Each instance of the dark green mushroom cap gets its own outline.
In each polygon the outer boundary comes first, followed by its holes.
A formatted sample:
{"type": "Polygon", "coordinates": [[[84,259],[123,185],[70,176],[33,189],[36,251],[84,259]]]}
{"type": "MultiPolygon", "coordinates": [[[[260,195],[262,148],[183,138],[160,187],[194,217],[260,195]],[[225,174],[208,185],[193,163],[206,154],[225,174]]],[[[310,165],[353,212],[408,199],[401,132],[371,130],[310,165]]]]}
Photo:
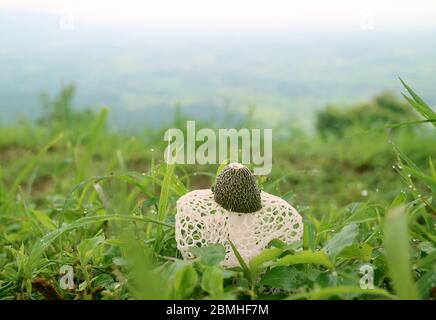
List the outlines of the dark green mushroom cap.
{"type": "Polygon", "coordinates": [[[255,177],[251,171],[243,165],[237,163],[233,163],[224,168],[217,178],[216,184],[213,190],[215,201],[221,206],[227,210],[240,213],[251,213],[259,211],[262,207],[261,202],[261,192],[259,187],[257,186],[255,177]]]}

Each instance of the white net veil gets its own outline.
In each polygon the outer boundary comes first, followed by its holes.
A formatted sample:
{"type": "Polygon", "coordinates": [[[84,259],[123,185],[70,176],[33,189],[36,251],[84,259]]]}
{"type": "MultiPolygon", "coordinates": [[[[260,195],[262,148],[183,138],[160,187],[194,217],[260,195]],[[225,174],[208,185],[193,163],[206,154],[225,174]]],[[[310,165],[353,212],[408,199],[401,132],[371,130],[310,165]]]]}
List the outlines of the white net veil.
{"type": "Polygon", "coordinates": [[[294,208],[284,200],[265,192],[261,192],[262,204],[262,209],[253,213],[238,213],[227,211],[215,202],[213,192],[208,189],[191,192],[180,198],[177,203],[176,226],[176,236],[177,246],[185,259],[193,259],[190,248],[194,246],[205,246],[211,244],[222,244],[226,249],[226,257],[222,265],[226,267],[233,267],[239,265],[227,239],[230,239],[246,262],[256,256],[274,239],[279,239],[288,244],[301,240],[303,229],[302,218],[294,208]]]}

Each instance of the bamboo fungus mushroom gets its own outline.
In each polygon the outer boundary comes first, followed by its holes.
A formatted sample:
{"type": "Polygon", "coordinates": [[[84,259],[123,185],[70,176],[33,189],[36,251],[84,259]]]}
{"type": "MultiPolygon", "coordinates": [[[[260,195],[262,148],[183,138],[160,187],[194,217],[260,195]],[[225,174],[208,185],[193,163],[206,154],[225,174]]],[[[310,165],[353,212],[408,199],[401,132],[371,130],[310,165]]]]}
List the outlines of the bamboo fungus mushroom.
{"type": "Polygon", "coordinates": [[[211,244],[222,244],[226,249],[226,257],[223,266],[232,267],[239,265],[228,240],[232,241],[243,258],[247,261],[259,254],[274,239],[279,239],[289,244],[301,240],[303,229],[302,219],[298,212],[288,203],[280,198],[262,191],[258,187],[254,176],[249,169],[240,164],[234,163],[226,167],[218,176],[214,190],[206,189],[193,191],[180,198],[177,203],[176,226],[176,239],[178,248],[185,259],[193,258],[189,248],[196,246],[205,246],[211,244]]]}

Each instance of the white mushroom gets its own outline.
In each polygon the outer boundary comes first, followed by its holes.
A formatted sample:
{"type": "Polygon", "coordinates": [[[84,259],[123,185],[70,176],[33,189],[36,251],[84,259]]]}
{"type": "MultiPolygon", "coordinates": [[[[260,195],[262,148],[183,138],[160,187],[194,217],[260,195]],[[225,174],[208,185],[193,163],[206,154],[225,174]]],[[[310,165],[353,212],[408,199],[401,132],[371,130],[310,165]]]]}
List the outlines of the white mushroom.
{"type": "Polygon", "coordinates": [[[244,260],[248,262],[252,258],[256,256],[274,239],[279,239],[289,244],[301,240],[303,229],[302,219],[298,212],[288,203],[280,198],[262,191],[258,188],[254,176],[249,169],[239,164],[230,164],[219,174],[214,190],[205,189],[193,191],[180,198],[177,203],[176,226],[176,236],[177,246],[185,259],[193,259],[190,248],[197,246],[206,246],[210,244],[222,244],[226,249],[226,257],[222,264],[226,267],[232,267],[240,265],[231,248],[228,240],[232,241],[244,260]]]}

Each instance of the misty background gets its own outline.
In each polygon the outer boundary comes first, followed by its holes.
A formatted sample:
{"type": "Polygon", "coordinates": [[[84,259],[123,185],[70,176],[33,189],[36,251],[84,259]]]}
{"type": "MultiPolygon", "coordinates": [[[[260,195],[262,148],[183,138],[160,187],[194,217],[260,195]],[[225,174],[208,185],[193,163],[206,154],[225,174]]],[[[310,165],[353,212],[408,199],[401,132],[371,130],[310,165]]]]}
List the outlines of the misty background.
{"type": "Polygon", "coordinates": [[[156,125],[173,116],[176,105],[193,118],[215,119],[225,111],[242,115],[253,108],[255,116],[271,122],[287,119],[308,127],[316,111],[329,105],[348,106],[368,99],[381,92],[389,90],[397,94],[402,91],[398,76],[404,79],[432,105],[436,103],[436,18],[436,4],[432,1],[417,1],[412,4],[388,1],[365,1],[353,7],[340,0],[331,1],[328,5],[320,1],[238,1],[210,5],[194,0],[179,3],[172,1],[94,1],[88,4],[84,1],[4,1],[0,5],[0,122],[5,123],[23,117],[33,119],[42,111],[39,96],[42,91],[53,96],[67,83],[77,84],[76,107],[110,107],[112,123],[122,127],[156,125]]]}

